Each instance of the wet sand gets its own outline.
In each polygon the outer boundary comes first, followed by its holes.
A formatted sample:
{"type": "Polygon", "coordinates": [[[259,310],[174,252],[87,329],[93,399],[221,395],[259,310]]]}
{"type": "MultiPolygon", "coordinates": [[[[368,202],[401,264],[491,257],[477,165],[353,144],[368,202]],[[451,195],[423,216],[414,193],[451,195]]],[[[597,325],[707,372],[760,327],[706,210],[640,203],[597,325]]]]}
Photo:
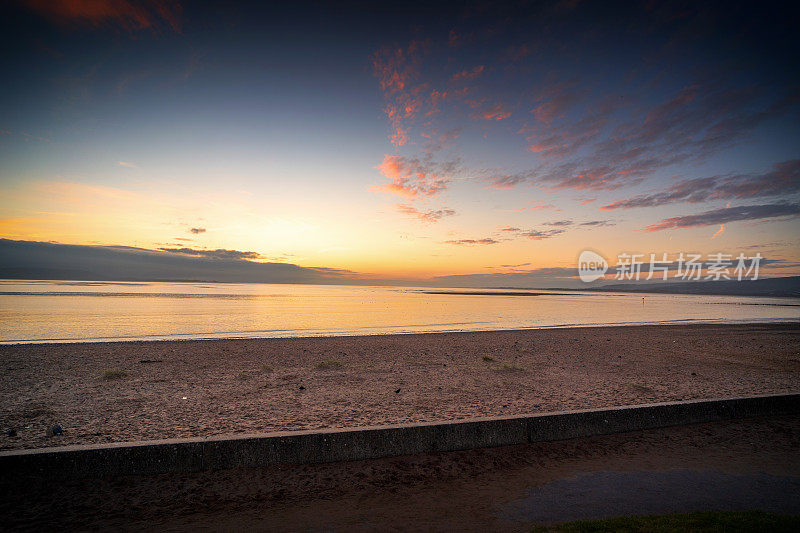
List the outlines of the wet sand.
{"type": "Polygon", "coordinates": [[[530,531],[533,525],[588,518],[705,510],[761,510],[781,514],[800,515],[800,416],[788,416],[720,422],[519,446],[316,465],[291,465],[197,473],[81,480],[64,479],[57,474],[36,480],[0,478],[0,513],[5,527],[39,531],[54,526],[70,530],[249,531],[530,531]]]}
{"type": "Polygon", "coordinates": [[[0,346],[0,450],[77,444],[415,422],[449,420],[679,400],[800,391],[800,327],[796,324],[768,325],[711,325],[618,327],[317,338],[23,345],[0,346]],[[55,423],[63,427],[64,435],[47,437],[47,429],[55,423]],[[18,433],[13,438],[5,434],[10,428],[18,433]]]}

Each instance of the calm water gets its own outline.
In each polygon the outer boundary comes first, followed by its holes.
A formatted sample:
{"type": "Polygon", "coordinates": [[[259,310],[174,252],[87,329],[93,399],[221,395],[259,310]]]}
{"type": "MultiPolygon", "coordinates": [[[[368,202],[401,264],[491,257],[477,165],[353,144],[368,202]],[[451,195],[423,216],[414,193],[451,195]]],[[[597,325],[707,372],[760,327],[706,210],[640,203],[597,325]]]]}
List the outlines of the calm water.
{"type": "Polygon", "coordinates": [[[800,299],[670,295],[647,295],[643,304],[642,295],[618,293],[580,293],[560,294],[551,290],[540,296],[501,296],[426,294],[422,288],[200,283],[130,283],[0,280],[0,342],[169,339],[238,337],[273,337],[485,330],[548,327],[671,323],[800,321],[800,299]]]}

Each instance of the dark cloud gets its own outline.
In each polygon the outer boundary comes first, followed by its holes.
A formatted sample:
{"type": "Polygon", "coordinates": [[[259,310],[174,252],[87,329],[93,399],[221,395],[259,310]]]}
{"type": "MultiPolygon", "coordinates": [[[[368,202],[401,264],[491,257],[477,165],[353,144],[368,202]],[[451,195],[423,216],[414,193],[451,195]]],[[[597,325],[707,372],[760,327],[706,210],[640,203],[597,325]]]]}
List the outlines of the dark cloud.
{"type": "Polygon", "coordinates": [[[643,231],[650,232],[674,228],[685,228],[721,224],[737,221],[754,220],[782,217],[794,217],[800,215],[800,204],[778,203],[773,204],[742,206],[713,210],[693,215],[680,216],[668,218],[658,223],[646,227],[643,231]]]}
{"type": "Polygon", "coordinates": [[[563,220],[543,224],[554,228],[553,229],[539,230],[534,229],[528,230],[523,230],[519,228],[502,228],[501,231],[516,233],[517,236],[523,237],[534,240],[542,240],[558,236],[566,232],[565,228],[573,224],[573,221],[569,220],[563,220]]]}
{"type": "Polygon", "coordinates": [[[194,227],[189,229],[189,232],[193,234],[201,234],[206,232],[206,228],[198,227],[194,227]]]}
{"type": "Polygon", "coordinates": [[[501,242],[492,238],[485,238],[481,239],[469,239],[451,240],[445,241],[446,244],[459,245],[487,245],[496,244],[501,242]]]}
{"type": "Polygon", "coordinates": [[[592,221],[589,221],[578,224],[582,226],[601,227],[614,226],[617,224],[609,220],[596,220],[592,221]]]}
{"type": "Polygon", "coordinates": [[[562,229],[552,229],[550,230],[532,230],[521,232],[520,235],[533,240],[542,240],[550,238],[557,236],[566,232],[566,230],[562,229]]]}
{"type": "Polygon", "coordinates": [[[303,267],[308,270],[318,272],[326,275],[345,276],[349,277],[355,274],[352,270],[328,267],[303,267]]]}
{"type": "Polygon", "coordinates": [[[243,251],[223,249],[210,250],[206,250],[186,248],[171,248],[163,247],[158,249],[164,252],[181,254],[212,259],[239,260],[248,260],[260,258],[260,254],[250,251],[243,251]]]}
{"type": "MultiPolygon", "coordinates": [[[[637,118],[629,121],[601,120],[597,123],[605,134],[589,147],[587,155],[580,157],[568,157],[586,145],[584,136],[572,137],[567,125],[561,134],[563,142],[557,146],[567,162],[560,165],[546,165],[539,173],[540,179],[556,188],[610,190],[639,182],[659,170],[679,163],[703,161],[715,153],[739,143],[759,125],[770,119],[780,117],[798,104],[798,94],[795,90],[769,95],[754,86],[742,88],[720,88],[717,80],[697,82],[680,90],[653,108],[637,110],[634,114],[637,118]]],[[[554,128],[548,128],[548,138],[554,136],[554,128]]]]}
{"type": "Polygon", "coordinates": [[[179,249],[153,250],[122,246],[86,246],[0,239],[0,277],[36,279],[113,280],[119,281],[134,280],[191,280],[250,283],[333,283],[350,282],[357,275],[353,272],[332,268],[308,268],[285,262],[258,262],[247,260],[259,256],[253,252],[241,252],[233,250],[222,250],[212,251],[179,249]]]}
{"type": "Polygon", "coordinates": [[[437,286],[454,287],[550,287],[580,286],[582,282],[576,280],[577,268],[554,267],[507,272],[438,276],[432,279],[432,284],[437,286]]]}
{"type": "Polygon", "coordinates": [[[637,196],[601,207],[602,210],[626,209],[640,207],[653,207],[677,202],[698,203],[715,200],[724,200],[743,199],[800,194],[800,160],[795,159],[776,164],[767,172],[756,174],[739,174],[684,180],[662,192],[637,196]]]}

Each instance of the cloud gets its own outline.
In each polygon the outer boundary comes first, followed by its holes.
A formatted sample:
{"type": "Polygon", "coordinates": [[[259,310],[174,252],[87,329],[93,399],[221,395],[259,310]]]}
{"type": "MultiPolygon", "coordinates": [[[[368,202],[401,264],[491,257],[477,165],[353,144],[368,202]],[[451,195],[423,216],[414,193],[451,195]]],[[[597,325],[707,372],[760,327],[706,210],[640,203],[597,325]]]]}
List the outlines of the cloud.
{"type": "Polygon", "coordinates": [[[502,174],[489,176],[486,180],[490,183],[488,187],[498,189],[507,189],[512,188],[521,183],[529,181],[531,177],[531,173],[515,173],[513,174],[502,174]]]}
{"type": "Polygon", "coordinates": [[[534,204],[527,208],[532,211],[545,210],[550,209],[554,209],[555,207],[554,205],[550,204],[544,204],[546,203],[539,201],[535,201],[537,202],[531,202],[534,204]]]}
{"type": "Polygon", "coordinates": [[[738,221],[749,220],[757,220],[781,217],[794,217],[800,215],[800,204],[782,203],[773,204],[742,206],[712,210],[697,214],[667,218],[656,224],[645,227],[644,232],[651,232],[675,228],[685,228],[721,224],[738,221]]]}
{"type": "Polygon", "coordinates": [[[565,233],[566,230],[562,229],[553,229],[549,230],[531,230],[525,231],[520,233],[520,235],[533,240],[542,240],[551,238],[559,235],[565,233]]]}
{"type": "Polygon", "coordinates": [[[560,220],[558,221],[546,222],[542,224],[546,226],[558,227],[569,226],[573,224],[573,220],[560,220]]]}
{"type": "Polygon", "coordinates": [[[482,239],[469,239],[451,240],[445,241],[446,244],[459,245],[465,245],[469,246],[476,245],[491,245],[501,242],[492,238],[484,238],[482,239]]]}
{"type": "MultiPolygon", "coordinates": [[[[498,272],[479,274],[466,274],[439,276],[432,279],[436,285],[448,287],[529,287],[533,286],[540,287],[550,286],[563,287],[572,285],[577,287],[581,282],[574,279],[577,273],[575,267],[550,267],[508,272],[498,272]]],[[[502,264],[501,268],[509,268],[502,264]]]]}
{"type": "Polygon", "coordinates": [[[485,67],[482,65],[478,65],[471,69],[463,70],[455,74],[451,77],[451,81],[455,83],[466,81],[473,80],[479,76],[483,73],[485,67]]]}
{"type": "Polygon", "coordinates": [[[162,247],[158,250],[165,252],[188,255],[192,256],[218,260],[248,260],[257,259],[261,257],[257,252],[222,249],[210,250],[204,250],[188,248],[172,248],[162,247]]]}
{"type": "Polygon", "coordinates": [[[372,185],[372,190],[379,192],[385,192],[408,198],[414,198],[420,196],[429,197],[434,196],[446,189],[453,173],[455,172],[458,166],[458,161],[439,163],[433,162],[430,157],[419,159],[387,154],[381,163],[376,167],[385,177],[389,178],[390,182],[380,185],[372,185]]]}
{"type": "Polygon", "coordinates": [[[373,54],[371,59],[374,75],[378,80],[386,102],[385,112],[393,129],[389,139],[394,146],[402,146],[407,144],[410,125],[421,111],[426,101],[426,85],[415,83],[420,75],[419,69],[422,58],[426,54],[427,41],[412,41],[408,47],[383,47],[373,54]]]}
{"type": "Polygon", "coordinates": [[[129,33],[146,29],[156,29],[167,27],[176,32],[181,34],[181,25],[180,16],[182,12],[181,4],[174,0],[155,0],[143,1],[121,0],[23,0],[22,3],[57,23],[101,27],[109,27],[122,30],[129,33]]]}
{"type": "Polygon", "coordinates": [[[573,81],[554,84],[547,86],[540,94],[537,104],[531,111],[536,120],[550,126],[557,119],[563,117],[565,113],[571,109],[583,97],[583,92],[576,89],[577,83],[573,81]]]}
{"type": "Polygon", "coordinates": [[[356,273],[336,268],[316,267],[312,268],[284,262],[266,262],[249,260],[256,253],[231,250],[208,251],[204,250],[190,251],[183,249],[149,250],[140,248],[120,246],[89,246],[0,239],[0,273],[5,277],[32,279],[109,280],[119,281],[132,280],[196,280],[247,283],[331,283],[352,282],[356,273]]]}
{"type": "Polygon", "coordinates": [[[721,224],[719,229],[712,235],[711,239],[714,239],[720,236],[724,233],[725,229],[725,225],[723,224],[721,224]]]}
{"type": "Polygon", "coordinates": [[[22,138],[25,142],[36,141],[45,143],[49,143],[52,141],[50,139],[33,134],[23,131],[19,131],[5,130],[0,130],[0,135],[9,136],[17,136],[22,138]]]}
{"type": "Polygon", "coordinates": [[[505,62],[512,63],[519,61],[524,58],[530,54],[530,50],[528,46],[524,44],[517,46],[512,46],[505,49],[501,56],[501,61],[505,62]]]}
{"type": "Polygon", "coordinates": [[[128,168],[137,168],[139,167],[135,164],[130,162],[123,161],[119,161],[118,164],[120,166],[128,168]]]}
{"type": "Polygon", "coordinates": [[[523,231],[519,228],[515,227],[504,227],[499,229],[501,230],[499,231],[508,232],[518,232],[523,231]]]}
{"type": "Polygon", "coordinates": [[[716,200],[745,199],[796,194],[800,192],[800,158],[775,164],[769,171],[755,174],[735,174],[685,180],[663,191],[657,193],[641,195],[602,206],[600,210],[609,210],[659,206],[677,202],[698,203],[716,200]]]}
{"type": "MultiPolygon", "coordinates": [[[[784,24],[775,35],[765,27],[757,32],[739,22],[746,17],[723,12],[716,6],[683,8],[642,6],[630,9],[592,13],[618,20],[608,32],[557,9],[543,8],[533,16],[529,8],[506,6],[494,12],[469,13],[450,31],[451,45],[463,46],[467,35],[476,54],[448,47],[446,37],[385,48],[375,54],[375,72],[387,103],[386,108],[395,144],[415,145],[417,135],[459,126],[466,132],[485,131],[487,119],[498,144],[502,133],[519,135],[528,153],[529,168],[501,169],[485,179],[492,188],[510,188],[533,183],[547,190],[609,191],[637,184],[661,173],[674,174],[672,167],[688,168],[752,138],[755,131],[771,120],[791,121],[800,104],[800,90],[785,77],[791,69],[776,44],[792,35],[784,24]],[[621,35],[639,42],[637,57],[620,56],[610,43],[621,35]],[[741,35],[753,54],[744,64],[729,35],[741,35]],[[640,29],[649,37],[641,42],[640,29]],[[754,39],[763,32],[767,39],[754,39]],[[766,83],[765,71],[773,77],[766,83]],[[737,69],[725,67],[736,62],[737,69]]],[[[461,142],[470,143],[473,138],[465,133],[461,142]]]]}
{"type": "Polygon", "coordinates": [[[445,209],[421,211],[410,205],[406,204],[398,204],[396,207],[399,212],[411,216],[415,217],[424,222],[430,223],[435,222],[445,217],[453,216],[457,213],[454,210],[445,208],[445,209]]]}
{"type": "Polygon", "coordinates": [[[589,221],[578,224],[581,226],[604,227],[609,226],[614,226],[617,224],[609,220],[596,220],[592,221],[589,221]]]}
{"type": "MultiPolygon", "coordinates": [[[[538,165],[531,169],[510,174],[498,174],[488,178],[493,188],[510,188],[526,182],[538,184],[552,190],[612,190],[639,183],[658,171],[677,164],[702,162],[714,154],[738,144],[765,121],[785,116],[800,103],[800,91],[792,89],[769,95],[754,87],[720,89],[721,80],[690,84],[664,98],[656,105],[630,104],[621,99],[601,98],[584,104],[582,94],[571,90],[562,81],[540,90],[539,102],[534,106],[532,120],[519,128],[518,133],[524,136],[529,151],[536,155],[538,165]]],[[[730,197],[743,198],[752,193],[748,188],[749,180],[743,177],[740,189],[734,189],[730,197]]],[[[790,169],[774,169],[785,172],[790,169]]]]}
{"type": "Polygon", "coordinates": [[[508,118],[513,114],[502,103],[495,103],[480,111],[477,116],[485,120],[501,121],[508,118]]]}
{"type": "Polygon", "coordinates": [[[571,189],[576,190],[612,190],[641,182],[645,176],[650,173],[650,169],[630,167],[624,170],[613,166],[602,166],[586,168],[581,168],[574,164],[570,163],[542,172],[538,175],[540,181],[545,184],[549,184],[551,190],[571,189]]]}
{"type": "Polygon", "coordinates": [[[554,189],[597,190],[610,190],[640,182],[658,170],[680,163],[703,161],[718,151],[732,147],[766,120],[783,116],[800,101],[800,92],[788,91],[778,98],[767,99],[762,92],[754,88],[735,88],[720,90],[716,82],[690,84],[652,108],[635,111],[633,120],[620,120],[615,114],[616,106],[598,112],[593,127],[575,127],[580,123],[547,128],[543,135],[532,136],[531,151],[562,161],[556,166],[546,164],[537,173],[538,180],[551,183],[554,189]]]}
{"type": "Polygon", "coordinates": [[[201,234],[207,232],[206,228],[200,227],[193,227],[188,230],[188,231],[193,234],[201,234]]]}
{"type": "Polygon", "coordinates": [[[445,148],[452,147],[454,142],[459,136],[461,132],[461,128],[456,128],[440,133],[436,128],[432,128],[428,131],[421,131],[420,136],[425,140],[422,150],[427,154],[432,154],[445,148]]]}

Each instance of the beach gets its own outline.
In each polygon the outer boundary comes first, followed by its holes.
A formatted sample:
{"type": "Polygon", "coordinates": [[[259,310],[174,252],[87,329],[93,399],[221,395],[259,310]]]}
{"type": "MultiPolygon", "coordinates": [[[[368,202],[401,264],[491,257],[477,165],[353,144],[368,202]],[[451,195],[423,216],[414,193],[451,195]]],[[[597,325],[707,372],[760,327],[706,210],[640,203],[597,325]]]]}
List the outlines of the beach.
{"type": "Polygon", "coordinates": [[[0,345],[3,372],[0,376],[0,450],[199,436],[209,436],[466,419],[487,416],[508,416],[575,409],[800,391],[800,328],[797,323],[777,324],[599,327],[452,333],[264,339],[0,345]],[[64,434],[48,437],[48,429],[58,424],[64,434]]]}

